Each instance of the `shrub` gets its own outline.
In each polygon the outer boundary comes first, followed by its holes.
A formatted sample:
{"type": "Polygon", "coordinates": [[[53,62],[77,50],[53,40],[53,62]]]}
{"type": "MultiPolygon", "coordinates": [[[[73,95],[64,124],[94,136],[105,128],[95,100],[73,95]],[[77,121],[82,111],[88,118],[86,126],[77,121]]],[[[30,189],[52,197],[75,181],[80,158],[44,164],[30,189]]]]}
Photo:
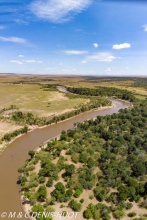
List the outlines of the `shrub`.
{"type": "Polygon", "coordinates": [[[129,218],[130,217],[132,217],[136,216],[136,213],[135,212],[132,212],[128,213],[129,218]]]}
{"type": "Polygon", "coordinates": [[[68,205],[73,211],[77,211],[77,212],[81,210],[81,206],[82,207],[80,203],[76,202],[75,200],[71,200],[68,205]]]}
{"type": "Polygon", "coordinates": [[[49,178],[46,184],[47,187],[51,187],[53,184],[53,178],[49,178]]]}
{"type": "Polygon", "coordinates": [[[77,188],[74,194],[74,197],[78,198],[80,196],[82,192],[83,191],[81,191],[78,189],[77,188]]]}
{"type": "Polygon", "coordinates": [[[80,201],[80,203],[83,203],[85,200],[82,198],[80,201]]]}
{"type": "Polygon", "coordinates": [[[46,177],[42,176],[40,177],[39,178],[39,183],[44,183],[45,182],[45,178],[46,177]]]}

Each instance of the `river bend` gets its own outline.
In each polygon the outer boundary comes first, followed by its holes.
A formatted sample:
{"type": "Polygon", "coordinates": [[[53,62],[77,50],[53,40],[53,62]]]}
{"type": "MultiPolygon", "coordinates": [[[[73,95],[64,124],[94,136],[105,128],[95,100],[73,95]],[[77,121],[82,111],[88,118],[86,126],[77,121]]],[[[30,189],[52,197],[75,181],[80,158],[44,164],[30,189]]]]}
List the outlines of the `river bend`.
{"type": "MultiPolygon", "coordinates": [[[[117,107],[101,110],[92,111],[86,112],[74,117],[64,121],[38,129],[36,129],[14,140],[4,151],[0,157],[0,214],[3,212],[14,212],[18,213],[23,211],[22,208],[20,199],[19,186],[17,182],[19,174],[17,171],[19,166],[23,165],[25,160],[28,158],[28,151],[37,148],[41,144],[49,139],[54,137],[60,134],[64,130],[72,129],[74,127],[73,124],[77,122],[82,122],[88,119],[94,118],[99,115],[101,116],[110,115],[114,113],[118,113],[120,109],[126,108],[130,105],[127,102],[112,100],[112,104],[117,105],[117,107]]],[[[20,219],[26,220],[26,218],[22,218],[20,219]]],[[[8,219],[7,217],[4,219],[8,219]]]]}

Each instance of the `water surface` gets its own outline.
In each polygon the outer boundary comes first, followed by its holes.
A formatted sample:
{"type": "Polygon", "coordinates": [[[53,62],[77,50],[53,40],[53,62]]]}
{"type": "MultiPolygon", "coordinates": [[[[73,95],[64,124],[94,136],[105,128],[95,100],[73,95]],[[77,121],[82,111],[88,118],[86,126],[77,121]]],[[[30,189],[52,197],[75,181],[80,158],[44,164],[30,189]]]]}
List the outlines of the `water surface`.
{"type": "MultiPolygon", "coordinates": [[[[130,105],[128,103],[121,101],[111,100],[113,104],[117,105],[117,107],[103,110],[99,110],[87,112],[81,114],[75,117],[69,119],[40,129],[36,129],[18,138],[7,147],[0,157],[0,214],[3,212],[23,212],[20,199],[19,186],[17,182],[19,174],[17,171],[19,166],[23,165],[28,156],[28,151],[37,148],[41,144],[47,140],[56,136],[60,134],[62,130],[66,130],[74,128],[73,124],[77,122],[82,122],[88,119],[94,118],[99,115],[102,116],[109,115],[114,113],[118,113],[119,109],[126,108],[130,105]]],[[[20,218],[24,220],[27,218],[20,218]]],[[[7,219],[9,218],[4,218],[7,219]]]]}

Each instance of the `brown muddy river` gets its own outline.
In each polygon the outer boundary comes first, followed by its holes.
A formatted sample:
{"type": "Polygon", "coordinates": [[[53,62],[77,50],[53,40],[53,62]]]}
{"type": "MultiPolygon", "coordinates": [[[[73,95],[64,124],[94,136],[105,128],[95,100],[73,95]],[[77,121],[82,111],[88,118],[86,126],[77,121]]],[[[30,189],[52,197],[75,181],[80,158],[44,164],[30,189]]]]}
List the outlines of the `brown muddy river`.
{"type": "MultiPolygon", "coordinates": [[[[73,128],[73,124],[76,122],[82,122],[90,118],[94,118],[98,115],[104,116],[119,112],[119,109],[126,108],[130,105],[125,102],[112,100],[112,103],[117,105],[117,107],[109,109],[93,111],[80,114],[80,115],[65,121],[45,127],[40,129],[36,129],[18,138],[12,143],[7,147],[0,157],[0,215],[4,212],[17,212],[15,213],[23,212],[21,205],[19,189],[19,185],[17,183],[18,177],[19,175],[17,171],[19,166],[23,165],[24,161],[28,158],[28,151],[36,148],[42,143],[51,138],[60,134],[62,130],[67,130],[73,128]]],[[[3,219],[11,219],[7,217],[3,219]]],[[[27,219],[24,217],[20,219],[27,219]]],[[[16,217],[12,219],[17,219],[16,217]]]]}

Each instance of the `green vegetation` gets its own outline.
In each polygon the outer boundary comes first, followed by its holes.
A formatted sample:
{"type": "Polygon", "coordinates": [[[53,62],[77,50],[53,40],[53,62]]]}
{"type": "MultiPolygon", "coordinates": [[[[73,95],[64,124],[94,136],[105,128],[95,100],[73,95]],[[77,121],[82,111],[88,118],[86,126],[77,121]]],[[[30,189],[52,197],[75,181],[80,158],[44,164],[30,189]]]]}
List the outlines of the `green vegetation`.
{"type": "Polygon", "coordinates": [[[15,110],[20,109],[18,110],[25,113],[29,112],[38,117],[45,117],[50,116],[55,114],[58,115],[71,110],[74,109],[77,105],[85,103],[89,100],[88,99],[76,97],[75,99],[71,99],[67,97],[64,93],[58,91],[56,87],[55,86],[51,86],[49,87],[39,83],[40,84],[32,83],[22,83],[18,84],[10,83],[1,83],[0,88],[0,95],[1,93],[0,102],[0,113],[4,116],[8,114],[8,115],[15,110]],[[10,108],[10,106],[12,106],[15,108],[10,108]],[[8,110],[12,110],[13,111],[8,111],[8,110]]]}
{"type": "MultiPolygon", "coordinates": [[[[57,116],[58,115],[54,115],[50,117],[39,117],[34,115],[30,112],[26,113],[24,113],[20,111],[15,111],[15,112],[11,114],[11,120],[15,122],[20,125],[26,124],[29,125],[36,125],[40,126],[47,125],[52,123],[56,123],[60,121],[64,120],[77,115],[86,111],[90,110],[103,106],[107,106],[111,104],[110,101],[102,98],[91,98],[89,103],[76,106],[76,110],[74,110],[70,111],[57,116]]],[[[75,99],[75,96],[74,97],[75,99]]]]}
{"type": "Polygon", "coordinates": [[[22,128],[9,133],[7,133],[2,137],[2,141],[9,141],[13,138],[18,136],[18,135],[27,133],[28,132],[28,128],[29,127],[25,126],[22,128]]]}
{"type": "Polygon", "coordinates": [[[33,158],[35,154],[35,151],[31,150],[28,152],[28,153],[31,158],[33,158]]]}
{"type": "MultiPolygon", "coordinates": [[[[47,125],[52,123],[56,123],[62,120],[64,120],[89,110],[103,106],[110,105],[110,101],[104,99],[99,97],[97,98],[91,97],[87,100],[87,96],[77,96],[70,94],[66,94],[57,91],[56,85],[46,85],[42,86],[35,84],[11,84],[3,85],[2,83],[2,88],[6,86],[6,94],[3,94],[4,98],[0,102],[3,106],[3,101],[7,93],[7,88],[10,93],[10,98],[12,98],[14,104],[9,107],[1,109],[0,114],[0,120],[14,122],[19,125],[33,125],[42,126],[47,125]],[[16,95],[12,93],[16,91],[14,90],[18,90],[17,92],[22,98],[20,103],[18,103],[16,95]],[[34,107],[36,110],[36,114],[38,110],[42,112],[44,111],[45,115],[43,116],[35,114],[34,107]],[[33,103],[32,95],[34,95],[34,99],[36,100],[36,105],[35,103],[33,107],[33,103]],[[30,102],[32,106],[28,109],[27,105],[31,105],[29,104],[30,102]],[[23,111],[21,110],[22,108],[21,103],[23,104],[23,111]],[[46,109],[42,109],[43,105],[46,109]],[[27,100],[26,104],[24,100],[27,100]],[[57,109],[59,109],[59,115],[57,109]],[[63,109],[64,113],[61,113],[63,109]],[[47,99],[50,101],[48,103],[47,99]],[[35,91],[35,93],[31,93],[35,91]]],[[[9,96],[7,96],[7,100],[8,98],[9,96]]]]}
{"type": "Polygon", "coordinates": [[[125,100],[128,100],[132,102],[135,101],[135,97],[134,97],[133,93],[126,90],[119,89],[111,87],[98,87],[97,89],[83,88],[74,88],[68,87],[67,90],[72,93],[83,95],[92,96],[105,96],[114,97],[125,100]]]}
{"type": "Polygon", "coordinates": [[[6,98],[6,101],[10,98],[14,101],[13,102],[9,100],[8,103],[12,105],[7,106],[7,101],[5,104],[7,107],[2,108],[0,111],[0,120],[4,122],[16,124],[14,125],[18,126],[22,126],[25,128],[15,130],[11,132],[4,134],[1,140],[4,141],[9,141],[20,134],[26,133],[30,129],[32,125],[38,126],[42,126],[47,125],[61,121],[77,115],[86,111],[94,109],[102,106],[106,106],[112,104],[108,100],[98,97],[99,98],[91,97],[87,100],[87,96],[79,96],[81,95],[76,96],[71,94],[65,94],[61,92],[57,91],[56,85],[52,85],[46,84],[48,85],[32,84],[20,84],[15,83],[11,84],[3,84],[0,88],[0,92],[2,88],[3,99],[0,99],[0,104],[4,105],[4,99],[6,98]],[[37,111],[41,111],[48,115],[40,116],[36,115],[37,111]],[[17,94],[22,97],[21,101],[15,93],[17,89],[17,94]],[[9,91],[10,95],[9,97],[7,93],[9,91]],[[21,111],[23,102],[23,111],[21,111]],[[59,115],[57,109],[58,109],[60,114],[59,115]],[[28,105],[31,107],[28,109],[28,105]],[[35,104],[34,100],[35,98],[35,104]]]}
{"type": "MultiPolygon", "coordinates": [[[[25,75],[9,75],[6,74],[4,75],[1,74],[0,82],[2,86],[5,83],[8,88],[9,90],[9,84],[7,83],[12,83],[16,85],[17,86],[17,90],[19,90],[19,86],[23,88],[29,84],[31,86],[24,92],[28,91],[31,95],[33,88],[34,92],[37,87],[48,84],[53,85],[60,85],[74,87],[95,88],[98,86],[107,87],[114,87],[120,89],[124,89],[130,91],[134,93],[135,97],[139,96],[143,99],[147,96],[147,92],[145,88],[147,84],[147,78],[139,77],[107,77],[85,76],[75,76],[77,77],[69,76],[62,76],[64,77],[57,76],[53,76],[25,75]],[[36,88],[32,87],[36,84],[36,88]]],[[[0,89],[1,95],[4,90],[2,92],[0,89]]],[[[7,88],[5,88],[5,93],[7,89],[7,88]]],[[[21,90],[19,94],[22,94],[21,90]]],[[[9,94],[10,96],[10,91],[9,94]]],[[[15,99],[10,99],[13,100],[15,99]]]]}
{"type": "MultiPolygon", "coordinates": [[[[96,120],[89,120],[82,124],[78,123],[75,130],[70,130],[62,132],[59,140],[48,142],[46,146],[38,153],[30,150],[28,159],[24,165],[17,170],[21,173],[21,187],[24,202],[30,201],[32,211],[41,212],[50,210],[55,211],[57,206],[64,213],[70,209],[81,212],[83,216],[81,218],[98,220],[121,219],[145,220],[147,215],[147,154],[147,101],[145,100],[147,96],[147,80],[136,78],[124,78],[116,77],[112,78],[88,77],[64,77],[62,80],[61,77],[31,76],[24,76],[17,80],[16,76],[12,76],[15,80],[10,84],[2,83],[0,88],[1,96],[0,102],[1,106],[0,116],[1,120],[12,121],[20,125],[37,125],[41,126],[57,122],[79,114],[86,111],[110,104],[110,102],[103,97],[112,97],[127,100],[133,102],[134,108],[122,110],[118,113],[103,117],[97,117],[96,120]],[[56,89],[56,85],[65,85],[69,91],[78,95],[60,93],[56,89]],[[142,101],[137,100],[136,98],[142,99],[142,101]]],[[[27,132],[28,128],[26,127],[10,133],[3,136],[3,140],[7,141],[19,134],[27,132]]],[[[2,80],[6,80],[2,82],[7,82],[6,78],[2,80]]]]}
{"type": "Polygon", "coordinates": [[[139,80],[139,78],[135,80],[133,86],[135,87],[139,87],[147,89],[147,78],[140,78],[139,80]]]}
{"type": "Polygon", "coordinates": [[[19,109],[15,106],[17,105],[10,105],[10,107],[1,109],[0,112],[0,114],[6,111],[13,110],[17,109],[15,110],[19,109]]]}
{"type": "Polygon", "coordinates": [[[66,207],[70,207],[72,210],[82,212],[84,218],[97,220],[98,219],[122,219],[126,216],[132,219],[145,219],[146,217],[139,217],[137,212],[134,207],[134,203],[142,211],[143,215],[147,214],[147,210],[141,208],[147,206],[146,198],[147,188],[147,183],[146,179],[147,175],[147,115],[146,111],[147,107],[147,101],[138,102],[134,104],[134,108],[121,110],[118,114],[107,115],[106,117],[99,116],[94,120],[89,120],[82,123],[78,123],[76,129],[61,132],[60,140],[55,140],[47,143],[46,147],[36,154],[31,158],[27,160],[23,167],[19,167],[19,172],[23,173],[21,180],[21,189],[23,193],[31,202],[33,211],[34,206],[42,204],[45,211],[48,206],[51,206],[55,209],[57,202],[62,204],[66,212],[66,207]],[[35,171],[39,163],[40,167],[38,172],[35,171]],[[91,196],[84,198],[89,191],[91,196]]]}

